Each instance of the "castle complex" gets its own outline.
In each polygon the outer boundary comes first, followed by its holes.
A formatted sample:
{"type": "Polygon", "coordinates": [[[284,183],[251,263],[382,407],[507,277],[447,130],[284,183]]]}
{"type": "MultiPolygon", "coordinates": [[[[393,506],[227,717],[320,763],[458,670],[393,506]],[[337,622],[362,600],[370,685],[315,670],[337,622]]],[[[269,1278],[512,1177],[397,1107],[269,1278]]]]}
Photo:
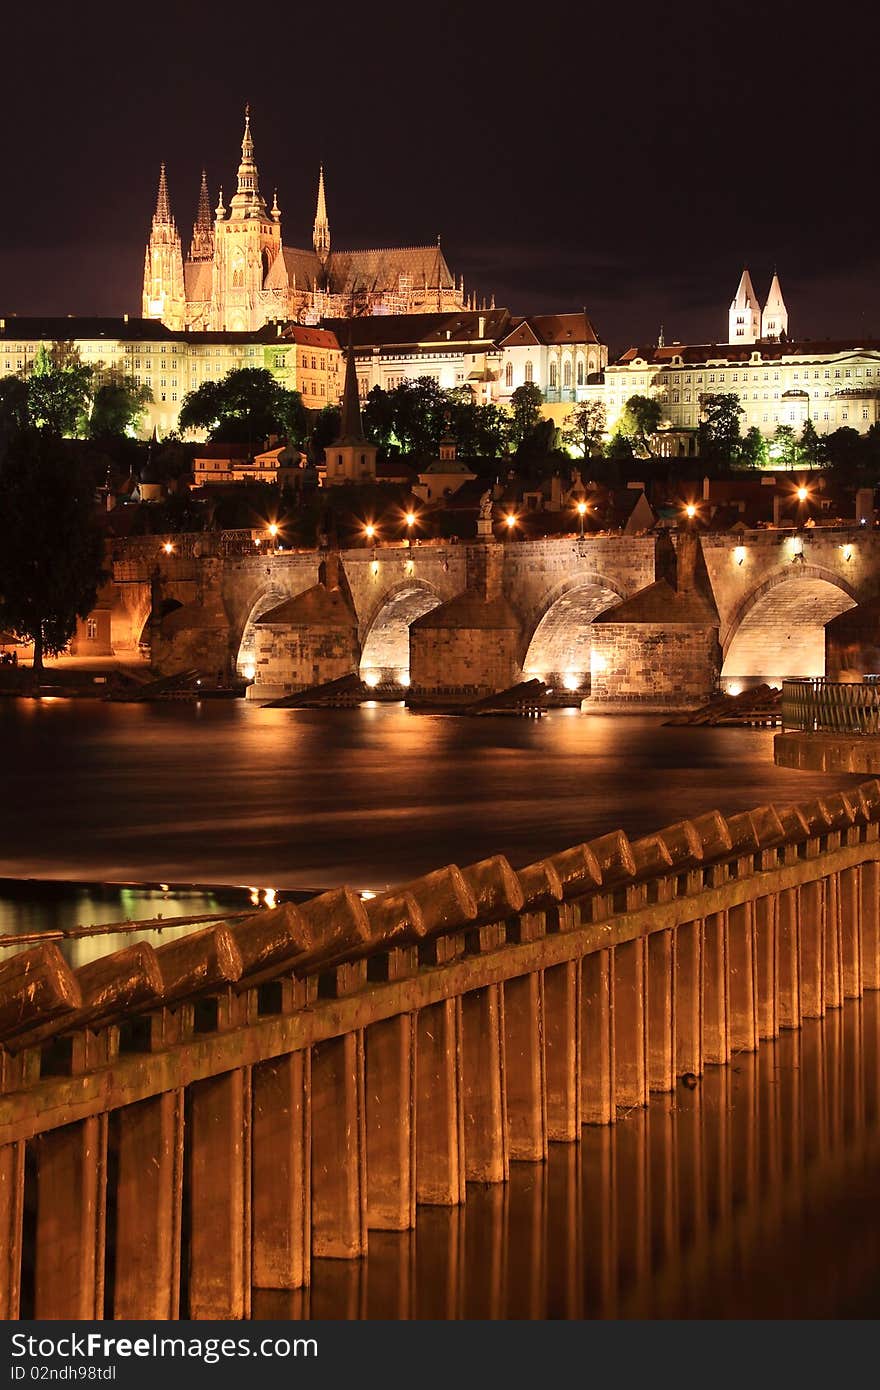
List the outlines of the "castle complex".
{"type": "Polygon", "coordinates": [[[332,250],[323,169],[320,173],[311,249],[296,248],[283,244],[277,193],[270,208],[261,194],[249,116],[246,112],[236,192],[225,205],[222,188],[212,220],[207,179],[204,170],[188,257],[184,258],[180,234],[171,210],[165,166],[161,167],[157,200],[145,256],[143,288],[143,315],[176,330],[231,332],[254,331],[275,320],[315,324],[324,316],[347,317],[373,314],[443,312],[466,307],[463,281],[456,282],[438,244],[352,251],[332,250]]]}

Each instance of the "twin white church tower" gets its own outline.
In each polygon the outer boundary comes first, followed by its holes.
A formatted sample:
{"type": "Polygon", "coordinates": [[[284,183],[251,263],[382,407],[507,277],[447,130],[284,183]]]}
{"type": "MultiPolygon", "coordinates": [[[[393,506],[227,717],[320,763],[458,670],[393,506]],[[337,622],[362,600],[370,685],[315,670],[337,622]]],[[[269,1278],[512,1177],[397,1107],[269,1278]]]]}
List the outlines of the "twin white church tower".
{"type": "Polygon", "coordinates": [[[733,343],[747,344],[762,340],[777,340],[788,335],[788,313],[783,299],[778,274],[774,271],[766,303],[762,311],[748,270],[744,268],[737,292],[730,306],[728,342],[733,343]]]}

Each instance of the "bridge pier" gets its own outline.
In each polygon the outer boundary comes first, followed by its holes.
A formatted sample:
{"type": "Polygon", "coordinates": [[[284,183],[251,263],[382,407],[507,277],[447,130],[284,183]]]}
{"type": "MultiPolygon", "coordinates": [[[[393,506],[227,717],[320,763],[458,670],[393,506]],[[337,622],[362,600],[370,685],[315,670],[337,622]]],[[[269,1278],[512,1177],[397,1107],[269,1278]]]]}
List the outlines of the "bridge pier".
{"type": "Polygon", "coordinates": [[[194,1083],[188,1090],[187,1129],[190,1133],[188,1298],[189,1316],[194,1319],[239,1319],[249,1317],[251,1301],[251,1080],[249,1068],[242,1068],[194,1083]]]}
{"type": "Polygon", "coordinates": [[[184,1092],[176,1090],[121,1108],[112,1118],[111,1137],[116,1149],[117,1166],[113,1314],[115,1319],[172,1319],[178,1317],[181,1273],[180,1266],[184,1143],[184,1092]]]}
{"type": "Polygon", "coordinates": [[[36,1144],[37,1184],[37,1209],[34,1312],[35,1318],[90,1320],[104,1317],[104,1252],[106,1212],[107,1114],[100,1114],[42,1134],[36,1144]]]}
{"type": "Polygon", "coordinates": [[[253,1219],[253,1279],[256,1289],[298,1289],[309,1283],[311,1260],[311,1060],[308,1048],[262,1063],[252,1071],[253,1110],[252,1127],[253,1219]]]}

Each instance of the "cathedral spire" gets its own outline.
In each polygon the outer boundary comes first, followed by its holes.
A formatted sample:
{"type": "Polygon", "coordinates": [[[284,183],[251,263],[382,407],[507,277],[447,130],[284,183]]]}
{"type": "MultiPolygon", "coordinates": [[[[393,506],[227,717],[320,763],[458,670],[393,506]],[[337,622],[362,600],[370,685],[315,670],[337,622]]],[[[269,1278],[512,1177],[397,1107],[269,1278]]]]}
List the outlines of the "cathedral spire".
{"type": "Polygon", "coordinates": [[[171,215],[166,173],[165,162],[161,162],[156,207],[153,218],[154,224],[170,224],[173,220],[171,215]]]}
{"type": "Polygon", "coordinates": [[[206,171],[202,169],[201,181],[196,219],[194,223],[190,251],[190,260],[209,260],[213,258],[213,228],[206,171]]]}
{"type": "Polygon", "coordinates": [[[768,339],[778,339],[788,335],[788,315],[782,293],[778,275],[775,269],[773,275],[767,299],[761,317],[761,337],[768,339]]]}
{"type": "Polygon", "coordinates": [[[316,211],[313,234],[313,246],[322,266],[326,264],[330,249],[330,232],[326,206],[323,165],[319,169],[319,176],[316,211]]]}
{"type": "Polygon", "coordinates": [[[254,142],[251,134],[249,104],[245,107],[245,123],[241,149],[241,158],[237,175],[237,191],[231,200],[230,208],[233,213],[245,216],[266,216],[265,204],[259,193],[259,176],[254,154],[254,142]]]}
{"type": "Polygon", "coordinates": [[[728,343],[754,343],[761,335],[761,311],[748,269],[744,267],[735,297],[731,303],[729,313],[729,330],[728,343]]]}

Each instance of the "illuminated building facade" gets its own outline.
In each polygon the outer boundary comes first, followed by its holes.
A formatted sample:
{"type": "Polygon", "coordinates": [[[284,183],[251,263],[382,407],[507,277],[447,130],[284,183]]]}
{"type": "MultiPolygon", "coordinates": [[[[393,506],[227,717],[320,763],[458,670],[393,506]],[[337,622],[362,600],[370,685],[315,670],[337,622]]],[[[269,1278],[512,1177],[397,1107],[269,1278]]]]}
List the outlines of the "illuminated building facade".
{"type": "Polygon", "coordinates": [[[112,373],[126,374],[152,390],[154,400],[145,412],[142,434],[148,438],[155,427],[160,438],[178,427],[179,409],[185,394],[208,381],[221,379],[231,369],[260,368],[269,370],[285,387],[299,391],[307,408],[317,410],[339,401],[342,386],[341,355],[336,335],[326,329],[294,324],[266,326],[252,333],[174,331],[154,319],[120,318],[0,318],[0,375],[29,375],[40,346],[75,351],[86,365],[93,367],[96,387],[112,373]]]}
{"type": "Polygon", "coordinates": [[[603,382],[587,394],[606,405],[608,429],[612,431],[630,396],[638,394],[658,399],[662,409],[661,430],[696,430],[700,421],[700,394],[736,394],[742,407],[741,432],[755,427],[769,437],[783,424],[799,432],[808,419],[820,435],[845,427],[865,432],[880,419],[880,340],[855,336],[839,340],[791,340],[788,336],[788,314],[775,271],[763,309],[758,302],[748,270],[744,271],[729,312],[728,342],[720,344],[690,344],[661,342],[650,346],[632,346],[606,369],[603,382]]]}
{"type": "Polygon", "coordinates": [[[170,328],[227,332],[253,331],[271,322],[291,320],[315,325],[322,317],[396,313],[441,312],[465,306],[464,280],[456,283],[438,242],[433,245],[346,251],[332,249],[323,167],[320,171],[311,249],[284,245],[277,194],[269,208],[260,191],[250,119],[246,113],[236,190],[226,206],[222,189],[212,217],[206,176],[203,172],[189,255],[184,259],[181,238],[171,209],[165,165],[161,169],[156,207],[145,255],[142,316],[159,320],[170,328]]]}

